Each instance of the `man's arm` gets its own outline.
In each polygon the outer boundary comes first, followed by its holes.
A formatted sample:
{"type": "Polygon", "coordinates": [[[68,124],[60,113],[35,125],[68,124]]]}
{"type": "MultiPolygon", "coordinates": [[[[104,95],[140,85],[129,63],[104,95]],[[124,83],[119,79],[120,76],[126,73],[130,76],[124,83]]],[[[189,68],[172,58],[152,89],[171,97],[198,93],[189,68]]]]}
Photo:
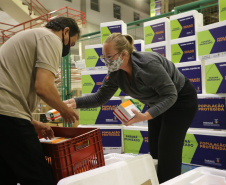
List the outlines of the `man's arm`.
{"type": "Polygon", "coordinates": [[[71,123],[75,122],[75,118],[78,119],[78,115],[74,112],[72,108],[67,106],[66,104],[61,101],[61,98],[58,92],[54,82],[55,78],[54,74],[48,70],[41,68],[36,68],[36,74],[35,87],[37,95],[42,99],[49,105],[55,109],[59,111],[62,117],[65,121],[67,123],[71,123]]]}

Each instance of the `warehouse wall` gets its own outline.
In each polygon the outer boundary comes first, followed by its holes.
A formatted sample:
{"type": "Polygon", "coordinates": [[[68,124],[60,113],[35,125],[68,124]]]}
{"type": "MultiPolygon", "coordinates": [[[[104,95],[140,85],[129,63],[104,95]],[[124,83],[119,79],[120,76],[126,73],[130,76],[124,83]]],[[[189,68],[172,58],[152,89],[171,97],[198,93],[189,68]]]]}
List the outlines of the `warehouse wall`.
{"type": "Polygon", "coordinates": [[[134,21],[134,12],[139,13],[140,15],[140,19],[146,18],[150,16],[148,15],[136,10],[124,4],[118,2],[114,0],[99,0],[99,4],[100,12],[95,11],[91,9],[91,2],[90,0],[72,0],[72,2],[69,2],[65,0],[58,0],[56,4],[56,0],[47,0],[49,1],[43,0],[39,0],[47,9],[51,11],[62,8],[63,7],[68,6],[71,8],[81,11],[81,5],[86,1],[85,3],[86,11],[82,10],[86,13],[87,24],[87,28],[85,29],[84,34],[100,30],[99,26],[101,22],[105,22],[116,21],[119,19],[114,18],[113,11],[113,4],[117,4],[117,5],[121,6],[121,19],[126,23],[134,21]]]}
{"type": "Polygon", "coordinates": [[[50,11],[56,10],[66,6],[70,6],[69,7],[80,11],[80,2],[82,1],[78,0],[72,0],[72,2],[69,2],[65,0],[39,0],[39,2],[43,5],[50,11]]]}
{"type": "Polygon", "coordinates": [[[102,22],[116,21],[119,19],[114,18],[113,13],[113,4],[117,4],[117,5],[121,6],[121,20],[122,20],[127,23],[130,22],[134,21],[134,12],[139,13],[140,15],[140,19],[146,18],[150,16],[147,14],[145,14],[132,8],[128,6],[113,0],[99,0],[100,5],[100,12],[95,11],[90,9],[90,0],[87,0],[86,8],[87,18],[88,21],[96,24],[100,24],[102,22]]]}

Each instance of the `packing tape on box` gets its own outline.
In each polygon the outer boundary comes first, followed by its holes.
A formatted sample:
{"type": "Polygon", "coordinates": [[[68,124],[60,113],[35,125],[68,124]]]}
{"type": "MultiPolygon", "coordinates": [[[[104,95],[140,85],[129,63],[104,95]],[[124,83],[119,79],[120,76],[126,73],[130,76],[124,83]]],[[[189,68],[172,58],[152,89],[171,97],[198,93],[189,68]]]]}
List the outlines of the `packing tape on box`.
{"type": "Polygon", "coordinates": [[[152,21],[144,22],[144,35],[145,45],[151,44],[164,41],[169,41],[170,39],[169,23],[169,19],[167,18],[160,18],[162,19],[157,19],[152,21]]]}
{"type": "Polygon", "coordinates": [[[170,24],[171,40],[192,36],[196,35],[197,29],[199,27],[203,26],[203,14],[202,14],[195,10],[194,10],[186,12],[171,16],[170,17],[170,24]]]}
{"type": "Polygon", "coordinates": [[[107,37],[113,33],[118,32],[116,33],[121,33],[123,35],[127,34],[127,25],[121,20],[119,21],[115,21],[102,23],[100,24],[101,34],[101,43],[103,44],[107,37]]]}

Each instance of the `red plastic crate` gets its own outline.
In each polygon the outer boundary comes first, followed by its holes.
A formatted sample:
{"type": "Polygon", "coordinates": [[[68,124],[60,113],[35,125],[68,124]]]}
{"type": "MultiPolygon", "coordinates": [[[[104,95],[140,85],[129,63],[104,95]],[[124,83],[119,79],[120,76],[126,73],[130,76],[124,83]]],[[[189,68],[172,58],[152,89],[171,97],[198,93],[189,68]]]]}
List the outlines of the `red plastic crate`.
{"type": "Polygon", "coordinates": [[[53,172],[56,184],[60,179],[86,171],[99,167],[103,166],[105,165],[103,151],[100,129],[96,128],[78,128],[56,127],[52,127],[55,137],[61,137],[72,138],[68,140],[60,143],[53,144],[47,143],[42,143],[45,155],[47,158],[49,163],[52,167],[53,172]]]}

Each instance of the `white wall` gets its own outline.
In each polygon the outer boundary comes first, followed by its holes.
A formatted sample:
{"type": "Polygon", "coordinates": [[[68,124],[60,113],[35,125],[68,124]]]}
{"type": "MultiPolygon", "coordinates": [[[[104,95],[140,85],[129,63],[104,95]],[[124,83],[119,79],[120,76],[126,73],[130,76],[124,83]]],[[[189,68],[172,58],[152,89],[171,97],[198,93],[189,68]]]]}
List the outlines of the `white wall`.
{"type": "MultiPolygon", "coordinates": [[[[113,16],[113,4],[117,4],[117,5],[121,6],[121,20],[122,20],[127,23],[130,22],[134,21],[134,12],[136,12],[140,14],[140,19],[146,18],[150,16],[148,15],[138,11],[128,6],[113,0],[99,0],[100,6],[100,12],[97,12],[93,10],[91,10],[90,4],[90,0],[72,0],[72,2],[69,2],[65,0],[40,0],[38,1],[42,4],[50,11],[56,10],[62,8],[66,6],[70,6],[69,7],[80,11],[81,5],[81,1],[86,1],[86,13],[87,27],[84,29],[82,34],[90,33],[92,32],[99,31],[100,29],[100,23],[105,22],[115,21],[119,20],[115,18],[113,16]]],[[[6,22],[10,24],[15,24],[15,22],[9,18],[7,21],[1,21],[2,22],[6,22]]],[[[0,15],[0,20],[1,20],[1,16],[0,15]]]]}
{"type": "MultiPolygon", "coordinates": [[[[20,24],[16,21],[5,12],[4,11],[0,11],[0,22],[7,23],[8,24],[15,25],[20,24]]],[[[0,29],[7,29],[11,28],[11,26],[7,26],[7,25],[0,24],[0,29]]]]}
{"type": "Polygon", "coordinates": [[[64,7],[67,6],[69,7],[80,11],[80,0],[72,0],[72,2],[69,2],[65,0],[39,0],[40,3],[46,8],[50,11],[56,10],[64,7]]]}
{"type": "Polygon", "coordinates": [[[146,18],[150,16],[148,15],[136,10],[135,9],[123,4],[113,0],[99,0],[100,5],[100,12],[95,11],[90,9],[90,0],[87,0],[86,14],[87,18],[88,21],[94,23],[92,24],[96,24],[100,25],[100,23],[105,22],[113,21],[117,21],[119,19],[114,18],[113,15],[113,4],[117,4],[117,5],[121,6],[121,20],[122,20],[126,23],[135,21],[134,20],[134,12],[135,12],[140,14],[140,19],[146,18]]]}

